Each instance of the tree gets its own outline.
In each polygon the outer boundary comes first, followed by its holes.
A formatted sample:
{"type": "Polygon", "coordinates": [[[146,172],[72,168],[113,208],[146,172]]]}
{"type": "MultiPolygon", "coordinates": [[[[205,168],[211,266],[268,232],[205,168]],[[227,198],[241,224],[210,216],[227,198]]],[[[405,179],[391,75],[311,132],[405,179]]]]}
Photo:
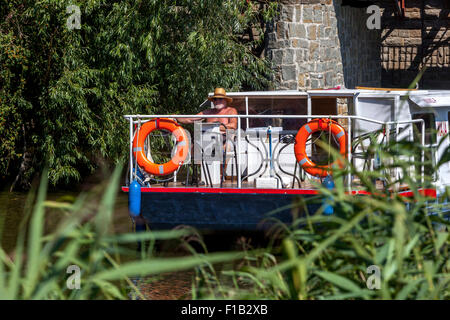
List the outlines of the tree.
{"type": "Polygon", "coordinates": [[[116,162],[127,154],[128,128],[122,116],[130,113],[195,112],[198,105],[215,86],[221,86],[230,90],[249,89],[262,89],[267,86],[270,72],[269,64],[251,51],[262,43],[262,39],[242,41],[242,34],[259,27],[273,15],[275,3],[267,3],[262,10],[251,2],[242,0],[190,0],[172,1],[142,0],[106,1],[96,0],[74,1],[44,0],[37,2],[29,0],[15,0],[0,3],[0,65],[0,111],[1,155],[0,166],[2,179],[14,178],[13,187],[27,188],[34,173],[41,170],[46,163],[49,167],[49,180],[52,184],[76,182],[96,168],[96,159],[101,158],[116,162]],[[66,23],[72,13],[67,13],[66,8],[72,4],[80,7],[81,29],[69,29],[66,23]]]}

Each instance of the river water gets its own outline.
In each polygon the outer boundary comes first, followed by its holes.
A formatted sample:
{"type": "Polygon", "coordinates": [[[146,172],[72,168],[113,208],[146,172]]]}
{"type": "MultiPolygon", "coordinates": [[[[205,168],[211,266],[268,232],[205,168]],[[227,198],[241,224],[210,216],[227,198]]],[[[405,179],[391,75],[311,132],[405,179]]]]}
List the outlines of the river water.
{"type": "MultiPolygon", "coordinates": [[[[22,192],[14,192],[2,191],[0,194],[0,227],[3,222],[3,228],[0,228],[0,235],[2,247],[7,253],[14,248],[19,226],[25,215],[25,205],[28,193],[22,192]]],[[[127,195],[120,191],[119,191],[117,195],[113,223],[115,231],[121,233],[132,231],[132,224],[128,212],[128,202],[127,195]]],[[[79,192],[56,192],[52,191],[47,194],[47,200],[56,201],[61,201],[69,199],[75,199],[79,194],[79,192]]],[[[46,217],[46,225],[51,226],[55,224],[50,221],[53,217],[46,217]]]]}
{"type": "MultiPolygon", "coordinates": [[[[14,250],[19,229],[20,224],[25,215],[25,205],[27,197],[27,193],[2,191],[0,194],[0,232],[1,246],[8,254],[14,250]]],[[[190,299],[191,280],[194,275],[193,271],[162,274],[160,280],[147,284],[142,284],[141,289],[147,299],[190,299]]],[[[127,194],[119,191],[117,195],[113,220],[113,226],[116,233],[124,233],[132,231],[132,223],[128,213],[128,201],[127,194]]],[[[59,201],[70,198],[74,199],[78,196],[78,192],[49,192],[46,200],[59,201]]],[[[53,217],[46,217],[46,230],[57,224],[50,221],[53,217]]],[[[165,254],[171,256],[171,251],[165,254]]]]}
{"type": "MultiPolygon", "coordinates": [[[[27,193],[0,191],[0,236],[2,248],[9,254],[14,250],[21,221],[24,219],[27,193]]],[[[156,282],[147,283],[147,281],[142,281],[141,289],[144,295],[148,299],[162,300],[169,299],[191,299],[191,283],[194,276],[194,270],[162,274],[156,282]]],[[[204,239],[207,247],[211,251],[218,251],[239,250],[242,243],[248,242],[251,236],[258,241],[258,236],[237,234],[229,233],[231,234],[210,235],[206,235],[204,239]]],[[[128,213],[128,199],[127,194],[119,190],[117,194],[113,219],[113,226],[116,233],[123,233],[132,232],[132,223],[128,213]]],[[[186,250],[174,243],[164,243],[159,247],[158,255],[167,256],[178,256],[187,254],[186,250]]],[[[77,198],[80,192],[60,192],[50,191],[47,195],[47,200],[56,201],[60,201],[77,198]]],[[[54,218],[51,214],[46,214],[45,228],[46,232],[51,231],[57,224],[54,218]]]]}

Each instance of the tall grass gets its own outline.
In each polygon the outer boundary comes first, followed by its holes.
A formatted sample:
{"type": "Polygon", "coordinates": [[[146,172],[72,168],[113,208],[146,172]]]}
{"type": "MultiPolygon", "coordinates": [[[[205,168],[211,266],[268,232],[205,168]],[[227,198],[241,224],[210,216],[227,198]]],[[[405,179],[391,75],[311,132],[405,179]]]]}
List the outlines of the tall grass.
{"type": "Polygon", "coordinates": [[[26,218],[21,227],[17,239],[16,247],[13,254],[9,254],[0,247],[0,299],[127,299],[131,296],[146,299],[132,278],[180,270],[190,269],[203,264],[232,260],[241,257],[242,253],[219,253],[206,255],[194,253],[188,257],[178,258],[161,258],[154,255],[153,245],[156,240],[176,239],[187,235],[188,231],[184,230],[119,234],[115,234],[112,228],[113,211],[122,167],[118,167],[114,172],[99,202],[95,204],[88,200],[88,194],[82,194],[72,203],[47,201],[47,172],[43,172],[38,192],[29,193],[26,218]],[[57,227],[50,234],[44,231],[45,217],[50,211],[64,215],[57,227]],[[70,285],[72,274],[67,272],[70,265],[77,265],[81,272],[79,290],[70,285]],[[151,245],[137,254],[135,249],[131,244],[146,240],[151,245]]]}
{"type": "MultiPolygon", "coordinates": [[[[431,172],[427,172],[422,184],[420,171],[411,170],[411,166],[416,167],[421,162],[401,160],[398,156],[403,153],[417,160],[422,149],[421,144],[400,142],[383,146],[371,144],[381,156],[382,164],[378,170],[360,172],[347,163],[346,169],[334,168],[333,175],[336,186],[332,191],[317,184],[321,196],[307,199],[299,198],[291,207],[294,216],[301,214],[290,226],[279,222],[273,230],[279,240],[262,252],[246,252],[245,265],[238,269],[233,268],[223,271],[221,280],[210,274],[197,283],[195,294],[197,298],[267,299],[450,299],[449,252],[449,222],[450,204],[440,198],[440,202],[425,196],[420,192],[424,185],[429,187],[431,172]],[[372,193],[368,195],[354,195],[345,191],[344,179],[350,171],[353,176],[357,176],[361,182],[360,189],[372,193]],[[308,204],[323,203],[324,198],[330,199],[326,203],[334,208],[334,216],[322,215],[325,205],[315,212],[308,212],[308,204]],[[383,190],[375,186],[375,180],[386,178],[395,168],[403,174],[387,180],[383,190]],[[413,193],[412,199],[404,197],[395,192],[399,185],[406,184],[413,193]],[[376,286],[374,269],[379,270],[379,286],[376,286]],[[205,279],[209,279],[209,287],[204,287],[205,279]]],[[[450,188],[441,197],[450,200],[450,188]]],[[[336,150],[331,150],[336,159],[339,155],[336,150]]]]}
{"type": "Polygon", "coordinates": [[[145,277],[167,272],[193,269],[197,272],[192,284],[192,299],[449,299],[449,222],[443,215],[450,210],[447,204],[434,203],[419,191],[422,186],[414,170],[410,171],[411,164],[400,160],[392,150],[411,150],[419,146],[401,144],[378,148],[382,158],[380,170],[360,172],[347,163],[346,169],[334,168],[335,189],[330,190],[318,185],[320,196],[308,199],[299,198],[291,205],[293,214],[297,217],[291,225],[275,221],[272,234],[273,240],[265,249],[244,248],[240,252],[198,253],[192,248],[189,256],[174,258],[162,258],[153,253],[156,240],[179,239],[192,233],[185,230],[116,234],[111,226],[121,167],[115,170],[99,201],[93,204],[87,194],[82,194],[74,202],[54,202],[46,200],[47,174],[43,172],[39,190],[30,193],[27,203],[27,218],[20,229],[14,254],[10,255],[0,248],[0,299],[127,299],[131,296],[146,299],[133,277],[145,277]],[[350,171],[353,176],[358,176],[363,190],[370,191],[371,195],[353,195],[346,192],[344,179],[350,171]],[[71,265],[77,265],[81,271],[81,289],[69,289],[67,269],[71,265]],[[392,168],[398,168],[405,174],[386,183],[384,190],[377,189],[374,184],[375,178],[384,178],[392,168]],[[322,203],[325,197],[336,213],[331,216],[322,215],[324,204],[315,212],[308,212],[308,205],[314,202],[322,203]],[[51,232],[46,232],[44,226],[45,217],[50,212],[62,215],[59,225],[51,232]],[[393,191],[395,185],[407,183],[415,197],[411,198],[402,197],[393,191]],[[376,275],[369,272],[371,265],[380,270],[379,289],[371,287],[376,275]],[[139,241],[145,242],[143,248],[138,254],[133,245],[139,241]],[[220,262],[220,271],[215,267],[220,262]]]}

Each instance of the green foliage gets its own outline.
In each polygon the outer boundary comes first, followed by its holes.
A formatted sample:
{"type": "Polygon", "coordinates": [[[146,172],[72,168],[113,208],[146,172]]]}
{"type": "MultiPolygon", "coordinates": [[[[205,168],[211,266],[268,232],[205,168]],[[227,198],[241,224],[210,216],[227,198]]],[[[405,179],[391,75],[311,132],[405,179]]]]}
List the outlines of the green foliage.
{"type": "Polygon", "coordinates": [[[23,97],[23,92],[25,88],[25,74],[27,70],[27,63],[26,50],[16,43],[16,39],[12,32],[0,35],[0,63],[1,67],[0,72],[0,135],[1,139],[0,152],[0,166],[1,178],[3,178],[15,164],[21,155],[20,150],[17,146],[20,142],[23,122],[22,121],[21,110],[29,110],[31,106],[23,97]]]}
{"type": "MultiPolygon", "coordinates": [[[[413,143],[406,146],[401,143],[391,143],[388,147],[374,146],[382,155],[382,164],[379,170],[359,172],[349,164],[346,169],[335,168],[333,176],[336,185],[335,189],[330,190],[317,183],[320,195],[314,198],[299,198],[292,206],[293,215],[298,217],[290,226],[280,222],[271,230],[278,240],[262,251],[246,251],[244,267],[226,266],[219,277],[204,268],[196,284],[195,297],[207,299],[221,298],[230,299],[436,299],[449,300],[450,272],[449,256],[450,240],[449,233],[449,188],[438,202],[420,193],[422,186],[428,182],[426,178],[422,185],[421,174],[409,171],[411,164],[399,158],[398,153],[401,148],[408,150],[413,157],[422,151],[420,143],[413,143]],[[372,194],[356,196],[345,191],[344,179],[349,172],[361,180],[360,189],[372,194]],[[385,178],[394,168],[403,173],[397,178],[392,175],[384,189],[376,188],[373,178],[385,178]],[[377,266],[380,271],[380,288],[371,290],[367,285],[372,282],[374,274],[368,271],[368,266],[377,266]],[[413,194],[412,199],[397,195],[394,188],[407,182],[413,194]],[[327,203],[333,207],[335,213],[331,216],[322,215],[324,197],[329,199],[327,203]],[[307,207],[312,204],[319,204],[320,210],[310,213],[307,207]]],[[[331,150],[335,158],[340,156],[336,150],[331,150]]],[[[433,173],[427,172],[427,177],[433,173]]]]}
{"type": "MultiPolygon", "coordinates": [[[[8,253],[0,248],[0,299],[127,299],[129,294],[145,298],[139,287],[141,283],[132,280],[135,276],[151,281],[153,276],[167,272],[193,269],[197,272],[192,284],[192,299],[445,299],[449,299],[449,250],[450,244],[448,215],[450,206],[441,199],[439,204],[420,193],[421,184],[412,176],[394,180],[383,190],[376,190],[371,181],[374,176],[384,177],[384,170],[407,168],[402,161],[392,161],[385,152],[382,161],[390,165],[373,172],[358,172],[352,167],[336,171],[334,175],[336,189],[330,190],[318,185],[321,194],[315,198],[299,198],[292,206],[293,214],[298,217],[290,226],[279,222],[274,225],[272,242],[267,248],[256,249],[246,246],[240,252],[214,253],[197,253],[191,246],[189,256],[174,258],[160,258],[155,251],[155,240],[188,238],[196,235],[188,229],[167,231],[115,234],[112,225],[113,212],[121,168],[117,168],[108,184],[101,185],[97,190],[105,190],[101,198],[98,192],[82,195],[72,201],[57,202],[46,200],[47,179],[44,172],[39,192],[31,192],[27,203],[29,223],[21,225],[14,253],[8,253]],[[344,178],[349,172],[358,175],[362,183],[360,188],[373,194],[356,196],[345,192],[344,178]],[[71,265],[77,265],[82,269],[80,290],[69,290],[66,285],[66,268],[71,265]],[[367,286],[372,275],[366,269],[374,264],[381,270],[380,289],[371,290],[367,286]],[[316,212],[308,212],[307,204],[322,203],[325,196],[336,213],[331,216],[322,215],[324,205],[316,212]],[[407,180],[415,197],[406,199],[393,192],[392,188],[407,180]],[[45,217],[50,216],[59,223],[48,233],[45,227],[45,217]],[[138,241],[144,241],[143,249],[139,254],[129,245],[138,241]],[[221,263],[221,272],[216,270],[216,263],[221,263]]],[[[450,198],[450,188],[443,197],[450,198]]],[[[332,150],[334,156],[339,156],[338,151],[332,150]]]]}
{"type": "Polygon", "coordinates": [[[244,0],[219,1],[215,0],[166,2],[153,0],[131,1],[62,1],[46,0],[40,1],[14,0],[0,3],[0,64],[0,122],[1,126],[0,167],[3,177],[16,176],[20,165],[20,157],[26,153],[33,157],[32,164],[24,167],[21,178],[27,182],[34,169],[40,169],[48,160],[50,184],[69,183],[94,170],[96,159],[101,158],[117,161],[126,155],[128,142],[127,125],[121,115],[135,113],[198,112],[197,107],[216,85],[235,90],[243,88],[261,89],[268,84],[269,65],[251,51],[262,44],[262,37],[257,40],[245,40],[244,36],[252,27],[261,29],[264,21],[273,15],[274,3],[262,10],[244,0]],[[69,30],[66,25],[69,15],[65,8],[72,4],[78,5],[81,10],[81,29],[69,30]]]}
{"type": "Polygon", "coordinates": [[[192,234],[186,230],[180,230],[122,234],[115,234],[112,225],[113,212],[121,170],[120,165],[113,174],[109,183],[103,186],[105,191],[100,201],[96,201],[101,195],[95,191],[91,194],[84,194],[72,202],[62,201],[46,201],[47,181],[46,171],[44,172],[38,192],[30,191],[28,201],[34,204],[27,213],[28,220],[24,220],[20,229],[15,250],[10,254],[0,247],[0,299],[128,299],[130,295],[146,299],[131,279],[140,276],[149,276],[165,272],[186,270],[205,265],[242,258],[242,253],[216,253],[207,256],[195,253],[187,257],[179,258],[161,258],[153,255],[153,245],[139,254],[130,244],[139,241],[149,241],[152,245],[157,240],[175,239],[192,234]],[[71,283],[67,270],[72,264],[80,267],[80,288],[75,290],[68,287],[71,283]],[[45,231],[45,218],[50,215],[60,221],[51,233],[45,231]]]}

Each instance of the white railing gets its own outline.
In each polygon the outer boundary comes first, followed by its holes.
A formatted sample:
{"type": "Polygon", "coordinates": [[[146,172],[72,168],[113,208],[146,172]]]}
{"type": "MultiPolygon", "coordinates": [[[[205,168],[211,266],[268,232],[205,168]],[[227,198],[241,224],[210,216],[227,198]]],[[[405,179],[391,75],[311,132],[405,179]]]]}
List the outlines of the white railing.
{"type": "MultiPolygon", "coordinates": [[[[133,175],[133,146],[134,131],[133,124],[141,124],[156,118],[199,118],[203,119],[214,118],[237,118],[237,178],[238,188],[242,188],[241,173],[241,129],[241,119],[269,119],[277,118],[280,119],[306,119],[308,120],[317,118],[328,119],[347,119],[347,132],[350,141],[352,135],[352,120],[357,120],[371,122],[388,128],[392,125],[396,125],[396,131],[398,134],[398,126],[401,124],[421,123],[421,146],[422,144],[421,160],[422,164],[421,169],[421,182],[424,183],[424,166],[425,128],[425,123],[423,119],[416,119],[404,121],[391,121],[385,122],[359,116],[325,115],[240,115],[176,115],[173,114],[169,115],[124,115],[124,118],[129,121],[130,135],[130,182],[133,175]]],[[[347,147],[347,157],[348,163],[352,163],[352,143],[348,140],[347,147]]],[[[351,184],[352,180],[350,170],[347,176],[347,184],[348,190],[351,190],[351,184]]],[[[389,130],[387,130],[387,142],[389,142],[389,130]]]]}

